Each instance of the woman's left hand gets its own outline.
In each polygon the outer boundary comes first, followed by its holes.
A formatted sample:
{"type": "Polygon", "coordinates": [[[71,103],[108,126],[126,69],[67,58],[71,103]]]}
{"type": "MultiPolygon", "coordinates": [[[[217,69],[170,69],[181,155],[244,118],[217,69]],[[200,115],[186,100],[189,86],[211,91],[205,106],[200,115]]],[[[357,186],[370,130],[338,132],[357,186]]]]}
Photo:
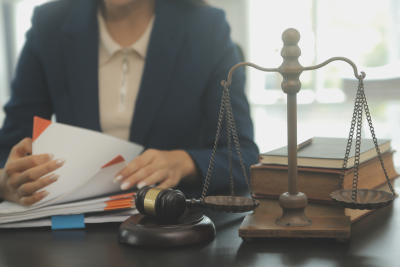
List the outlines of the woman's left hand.
{"type": "Polygon", "coordinates": [[[114,178],[114,183],[121,182],[121,189],[125,190],[136,185],[139,189],[147,185],[152,185],[159,183],[157,187],[164,188],[172,188],[178,185],[183,178],[187,178],[189,179],[198,176],[198,172],[195,164],[187,152],[182,150],[164,151],[153,149],[149,149],[129,163],[130,164],[114,178]]]}

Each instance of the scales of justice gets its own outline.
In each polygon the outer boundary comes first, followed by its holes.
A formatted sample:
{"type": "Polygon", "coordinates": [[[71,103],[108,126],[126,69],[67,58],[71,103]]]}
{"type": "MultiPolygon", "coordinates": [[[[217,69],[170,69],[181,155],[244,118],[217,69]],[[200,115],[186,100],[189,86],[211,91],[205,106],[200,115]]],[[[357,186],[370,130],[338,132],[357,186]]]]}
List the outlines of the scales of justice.
{"type": "Polygon", "coordinates": [[[239,230],[239,235],[243,240],[248,241],[258,238],[332,238],[342,242],[349,239],[351,222],[349,216],[323,216],[307,217],[304,211],[308,204],[308,200],[306,194],[298,192],[297,181],[297,102],[296,97],[301,88],[300,76],[303,71],[314,70],[322,67],[335,60],[345,61],[351,65],[355,76],[359,81],[348,140],[340,177],[338,182],[337,191],[331,193],[330,197],[337,204],[343,207],[353,209],[377,209],[389,205],[393,202],[395,193],[386,172],[372,123],[371,117],[365,95],[363,81],[365,73],[358,74],[356,65],[349,59],[342,57],[334,57],[316,66],[306,67],[301,66],[298,60],[301,53],[298,43],[300,39],[300,33],[295,29],[291,28],[284,31],[282,35],[283,47],[281,51],[283,62],[279,68],[263,68],[248,62],[243,62],[236,65],[229,72],[227,81],[220,82],[224,88],[215,143],[201,198],[187,200],[181,192],[177,190],[145,187],[138,191],[136,197],[136,207],[141,214],[133,215],[120,226],[119,240],[124,243],[146,246],[151,246],[155,243],[159,246],[173,246],[190,244],[212,239],[215,235],[215,228],[211,220],[192,208],[201,207],[216,211],[231,212],[245,212],[253,210],[259,206],[260,202],[255,199],[246,171],[242,156],[229,96],[229,88],[234,70],[242,66],[250,66],[265,72],[279,72],[283,78],[281,85],[282,89],[287,95],[288,167],[288,192],[281,194],[279,204],[283,211],[281,216],[269,214],[247,214],[239,230]],[[374,189],[357,189],[358,180],[363,110],[365,110],[367,120],[379,159],[391,192],[374,189]],[[230,173],[231,196],[207,196],[207,191],[210,181],[224,115],[226,120],[230,173]],[[242,169],[251,198],[240,197],[234,196],[231,150],[231,139],[233,139],[242,169]],[[353,139],[356,131],[355,146],[355,158],[352,189],[342,190],[342,184],[353,139]]]}

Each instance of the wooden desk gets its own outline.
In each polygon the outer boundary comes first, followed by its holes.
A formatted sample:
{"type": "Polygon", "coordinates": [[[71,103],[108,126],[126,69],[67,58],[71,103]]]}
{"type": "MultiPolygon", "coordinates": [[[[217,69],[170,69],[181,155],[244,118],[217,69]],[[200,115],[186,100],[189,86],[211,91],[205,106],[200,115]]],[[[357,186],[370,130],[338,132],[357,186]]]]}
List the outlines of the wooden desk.
{"type": "Polygon", "coordinates": [[[89,225],[83,230],[66,230],[52,231],[48,228],[10,229],[0,229],[0,267],[34,267],[80,266],[87,267],[136,266],[140,267],[151,266],[183,266],[192,267],[219,266],[308,266],[327,267],[366,266],[370,267],[393,266],[400,266],[399,250],[400,246],[400,202],[397,198],[391,206],[378,210],[352,225],[351,240],[347,243],[341,244],[331,240],[272,239],[256,243],[245,243],[238,236],[238,229],[244,217],[244,214],[222,214],[209,211],[204,211],[214,222],[217,229],[217,236],[215,240],[205,243],[185,247],[168,249],[149,249],[123,245],[117,241],[117,232],[120,224],[114,223],[95,225],[89,225]]]}

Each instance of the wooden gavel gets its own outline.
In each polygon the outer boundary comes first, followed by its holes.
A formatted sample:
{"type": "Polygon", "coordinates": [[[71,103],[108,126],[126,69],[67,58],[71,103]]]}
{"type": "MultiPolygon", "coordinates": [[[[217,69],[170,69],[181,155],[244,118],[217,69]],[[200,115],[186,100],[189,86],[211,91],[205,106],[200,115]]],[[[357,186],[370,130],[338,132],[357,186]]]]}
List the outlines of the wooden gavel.
{"type": "Polygon", "coordinates": [[[185,213],[186,209],[193,209],[197,206],[201,206],[200,200],[190,199],[186,199],[183,193],[178,190],[158,188],[156,187],[145,186],[138,191],[135,198],[135,204],[137,209],[141,214],[156,217],[160,219],[171,221],[175,221],[179,219],[185,213]]]}

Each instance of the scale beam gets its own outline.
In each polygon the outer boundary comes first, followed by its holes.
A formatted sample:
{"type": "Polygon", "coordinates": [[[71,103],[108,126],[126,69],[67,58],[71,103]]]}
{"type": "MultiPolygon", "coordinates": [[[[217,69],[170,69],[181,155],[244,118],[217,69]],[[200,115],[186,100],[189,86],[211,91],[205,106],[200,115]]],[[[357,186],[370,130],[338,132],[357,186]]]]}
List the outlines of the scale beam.
{"type": "Polygon", "coordinates": [[[305,67],[302,69],[305,71],[309,70],[313,70],[318,69],[334,61],[338,61],[338,60],[347,62],[348,63],[351,65],[354,71],[354,75],[356,79],[364,79],[366,76],[365,72],[361,72],[360,76],[359,74],[358,76],[358,71],[356,65],[350,60],[344,57],[334,57],[330,59],[329,59],[322,63],[315,66],[305,67]]]}

